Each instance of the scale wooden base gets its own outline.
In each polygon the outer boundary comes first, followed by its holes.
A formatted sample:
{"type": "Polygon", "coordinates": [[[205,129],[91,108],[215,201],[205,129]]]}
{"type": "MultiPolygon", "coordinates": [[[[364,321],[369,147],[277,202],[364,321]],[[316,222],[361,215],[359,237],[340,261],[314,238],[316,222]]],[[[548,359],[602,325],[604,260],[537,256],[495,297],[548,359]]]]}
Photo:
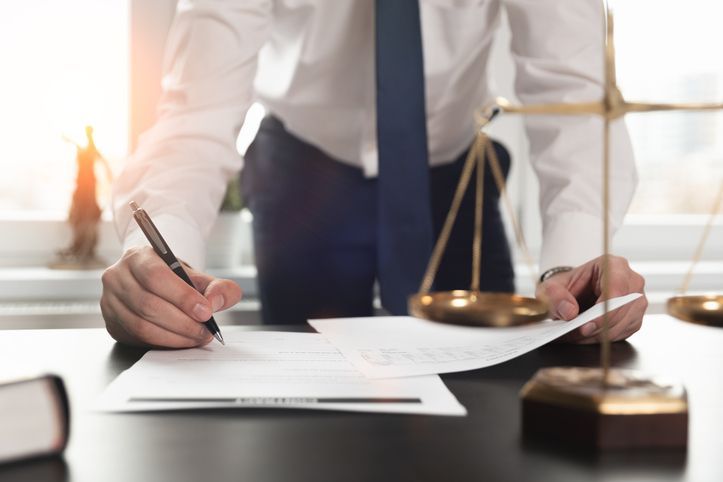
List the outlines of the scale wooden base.
{"type": "Polygon", "coordinates": [[[550,444],[562,444],[604,449],[683,447],[687,446],[688,422],[688,410],[687,395],[682,385],[657,378],[652,378],[633,370],[611,369],[608,375],[608,383],[603,385],[603,370],[599,368],[557,367],[541,369],[521,390],[523,434],[527,437],[541,439],[550,444]]]}

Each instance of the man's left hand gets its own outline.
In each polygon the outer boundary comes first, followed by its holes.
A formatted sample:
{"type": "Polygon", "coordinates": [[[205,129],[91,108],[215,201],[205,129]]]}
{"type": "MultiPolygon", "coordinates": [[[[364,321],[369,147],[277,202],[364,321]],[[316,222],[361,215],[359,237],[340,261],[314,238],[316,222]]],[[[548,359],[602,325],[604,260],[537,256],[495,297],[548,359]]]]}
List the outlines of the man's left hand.
{"type": "MultiPolygon", "coordinates": [[[[551,316],[556,319],[570,320],[595,304],[603,301],[602,276],[604,258],[601,256],[571,270],[553,275],[537,287],[537,298],[547,298],[550,304],[551,316]]],[[[609,340],[614,341],[624,340],[640,329],[643,316],[649,304],[644,294],[644,278],[631,269],[625,257],[609,256],[609,299],[632,293],[643,293],[642,297],[620,308],[609,313],[609,340]]],[[[585,344],[602,342],[603,317],[600,317],[589,322],[561,338],[562,341],[585,344]]]]}

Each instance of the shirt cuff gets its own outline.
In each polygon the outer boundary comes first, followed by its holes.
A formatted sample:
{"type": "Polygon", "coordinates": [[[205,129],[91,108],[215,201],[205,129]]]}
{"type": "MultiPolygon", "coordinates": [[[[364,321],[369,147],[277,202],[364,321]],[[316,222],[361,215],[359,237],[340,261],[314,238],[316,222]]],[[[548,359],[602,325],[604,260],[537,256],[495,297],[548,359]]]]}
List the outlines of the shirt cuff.
{"type": "Polygon", "coordinates": [[[540,272],[544,273],[548,269],[559,266],[570,266],[575,267],[602,255],[603,251],[602,238],[603,234],[602,219],[582,212],[568,212],[560,214],[549,220],[545,225],[540,259],[540,272]]]}
{"type": "MultiPolygon", "coordinates": [[[[205,257],[204,240],[198,229],[176,216],[160,214],[153,217],[153,222],[176,257],[196,270],[201,271],[205,270],[205,257]]],[[[132,247],[145,246],[150,245],[140,228],[136,226],[126,236],[123,243],[123,252],[132,247]]]]}

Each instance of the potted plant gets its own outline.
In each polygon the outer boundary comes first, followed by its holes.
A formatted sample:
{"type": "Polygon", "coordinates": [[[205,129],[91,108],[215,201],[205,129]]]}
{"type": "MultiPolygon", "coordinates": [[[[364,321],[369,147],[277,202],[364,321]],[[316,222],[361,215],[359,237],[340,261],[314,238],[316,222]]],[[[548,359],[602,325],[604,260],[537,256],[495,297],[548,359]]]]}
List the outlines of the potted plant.
{"type": "Polygon", "coordinates": [[[244,262],[249,260],[243,260],[243,253],[248,251],[250,236],[248,225],[242,213],[244,205],[240,190],[239,176],[235,176],[228,183],[218,218],[211,235],[207,255],[207,266],[211,268],[230,268],[239,266],[244,262]]]}

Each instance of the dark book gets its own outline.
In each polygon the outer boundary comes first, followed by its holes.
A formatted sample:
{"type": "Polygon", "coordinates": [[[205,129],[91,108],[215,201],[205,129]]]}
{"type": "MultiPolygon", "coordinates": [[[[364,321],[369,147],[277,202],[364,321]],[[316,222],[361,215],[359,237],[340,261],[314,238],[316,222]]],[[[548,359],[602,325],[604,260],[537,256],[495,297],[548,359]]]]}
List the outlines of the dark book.
{"type": "Polygon", "coordinates": [[[5,382],[0,382],[0,463],[61,453],[67,444],[69,433],[69,408],[67,395],[61,378],[53,374],[39,377],[5,382]]]}

